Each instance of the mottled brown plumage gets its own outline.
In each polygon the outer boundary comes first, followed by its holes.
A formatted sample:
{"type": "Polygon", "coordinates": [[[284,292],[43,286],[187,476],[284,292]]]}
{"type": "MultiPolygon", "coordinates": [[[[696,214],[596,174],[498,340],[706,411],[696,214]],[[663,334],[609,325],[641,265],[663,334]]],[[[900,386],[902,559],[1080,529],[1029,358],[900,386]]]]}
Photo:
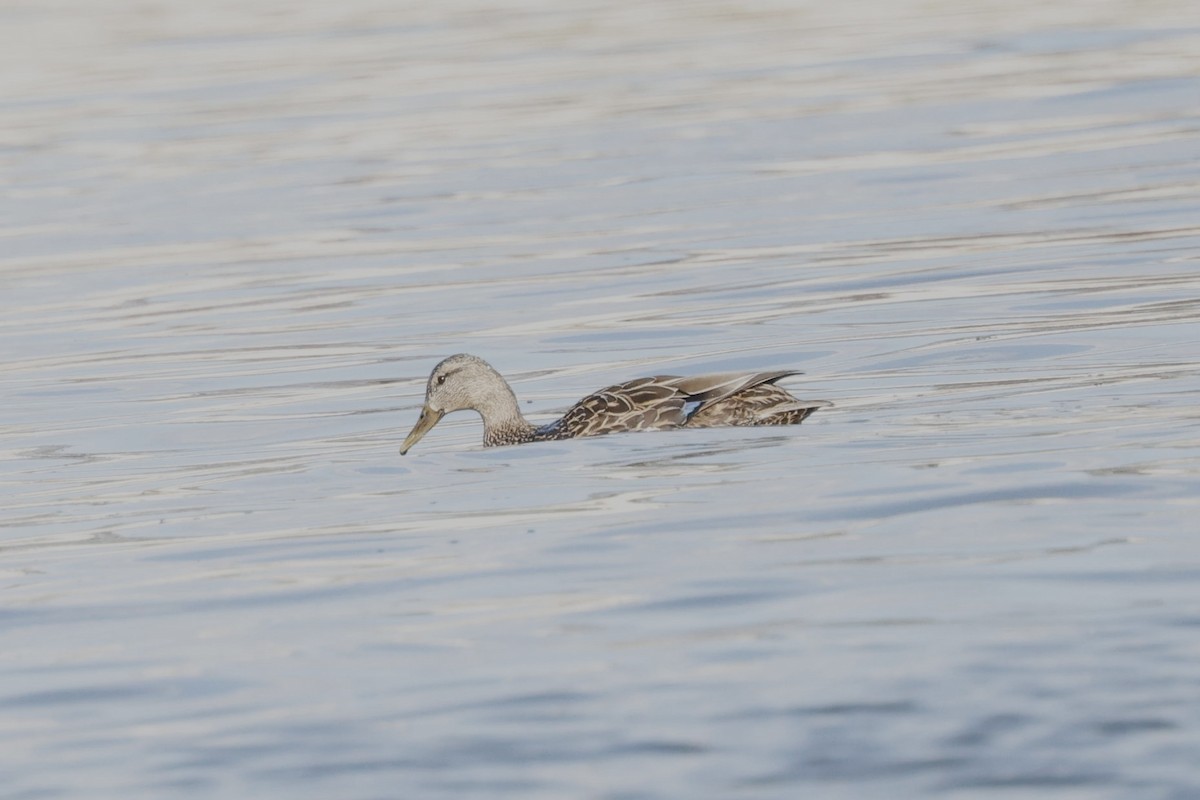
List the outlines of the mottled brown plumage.
{"type": "Polygon", "coordinates": [[[616,432],[692,427],[779,425],[798,424],[817,409],[831,405],[825,401],[802,401],[773,384],[780,379],[800,373],[788,370],[757,373],[727,373],[689,377],[663,376],[640,378],[600,390],[582,399],[556,421],[539,427],[525,421],[509,384],[489,364],[475,356],[460,354],[445,359],[434,368],[427,383],[426,398],[418,421],[402,445],[401,454],[407,453],[445,414],[460,410],[476,410],[484,420],[484,446],[494,446],[599,435],[616,432]]]}

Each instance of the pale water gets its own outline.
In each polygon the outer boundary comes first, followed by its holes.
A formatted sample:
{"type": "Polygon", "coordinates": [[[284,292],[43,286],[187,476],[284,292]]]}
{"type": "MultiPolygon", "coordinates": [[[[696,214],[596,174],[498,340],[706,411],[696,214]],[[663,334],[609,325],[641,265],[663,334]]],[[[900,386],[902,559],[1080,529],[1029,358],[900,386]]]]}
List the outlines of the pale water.
{"type": "Polygon", "coordinates": [[[834,798],[1200,798],[1200,12],[1194,2],[949,2],[552,4],[31,1],[0,6],[0,340],[3,358],[0,448],[0,797],[15,798],[834,798]],[[416,418],[429,368],[459,350],[489,358],[541,421],[592,389],[642,374],[790,368],[807,373],[785,384],[803,398],[835,401],[798,428],[677,431],[482,450],[477,416],[450,416],[403,459],[397,447],[416,418]]]}

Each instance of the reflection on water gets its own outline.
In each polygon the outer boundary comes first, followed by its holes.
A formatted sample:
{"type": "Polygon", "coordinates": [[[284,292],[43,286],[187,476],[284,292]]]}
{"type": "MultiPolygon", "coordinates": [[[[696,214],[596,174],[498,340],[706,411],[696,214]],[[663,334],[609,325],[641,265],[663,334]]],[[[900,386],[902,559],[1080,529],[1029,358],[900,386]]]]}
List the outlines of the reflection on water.
{"type": "Polygon", "coordinates": [[[5,796],[634,797],[1191,797],[1200,784],[1194,650],[1200,438],[1195,435],[1200,307],[1196,85],[1200,22],[1190,3],[942,4],[740,5],[664,2],[630,7],[443,4],[422,9],[370,0],[303,6],[258,3],[23,5],[0,11],[4,219],[0,223],[4,412],[0,416],[0,669],[5,796]],[[405,460],[397,455],[435,361],[457,351],[479,352],[512,378],[526,413],[547,418],[592,389],[640,374],[798,368],[789,388],[837,403],[794,430],[684,430],[481,450],[478,418],[450,416],[405,460]]]}

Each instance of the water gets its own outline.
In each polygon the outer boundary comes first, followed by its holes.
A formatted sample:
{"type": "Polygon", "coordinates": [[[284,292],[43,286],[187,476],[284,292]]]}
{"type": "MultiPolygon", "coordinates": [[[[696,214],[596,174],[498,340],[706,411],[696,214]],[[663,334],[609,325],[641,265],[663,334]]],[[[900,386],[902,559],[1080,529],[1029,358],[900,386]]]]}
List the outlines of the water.
{"type": "Polygon", "coordinates": [[[1191,3],[944,3],[545,5],[260,3],[22,3],[0,10],[2,397],[0,427],[0,761],[4,797],[567,798],[1191,798],[1200,796],[1200,543],[1200,441],[1196,398],[1200,383],[1200,16],[1191,3]],[[837,403],[795,429],[679,431],[482,450],[477,418],[448,417],[404,459],[397,455],[435,361],[460,350],[488,357],[542,421],[596,387],[641,374],[797,367],[796,393],[837,403]]]}

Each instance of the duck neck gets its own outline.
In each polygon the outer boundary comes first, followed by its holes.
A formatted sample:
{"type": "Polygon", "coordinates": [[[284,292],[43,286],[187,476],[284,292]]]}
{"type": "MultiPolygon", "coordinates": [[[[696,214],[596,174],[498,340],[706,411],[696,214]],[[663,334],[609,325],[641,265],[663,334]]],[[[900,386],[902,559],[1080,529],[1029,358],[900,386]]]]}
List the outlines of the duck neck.
{"type": "Polygon", "coordinates": [[[478,409],[484,424],[484,446],[493,446],[525,442],[533,439],[537,428],[524,418],[520,411],[516,397],[511,388],[501,379],[502,386],[489,394],[488,404],[478,409]]]}

